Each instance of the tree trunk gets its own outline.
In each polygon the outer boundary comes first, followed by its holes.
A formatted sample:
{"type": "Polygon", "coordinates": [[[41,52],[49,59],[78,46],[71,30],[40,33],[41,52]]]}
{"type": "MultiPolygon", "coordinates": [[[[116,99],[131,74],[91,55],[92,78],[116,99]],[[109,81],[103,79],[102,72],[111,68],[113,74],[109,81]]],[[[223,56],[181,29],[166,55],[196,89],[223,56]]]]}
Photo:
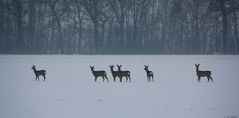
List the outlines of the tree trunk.
{"type": "Polygon", "coordinates": [[[123,44],[124,46],[124,36],[125,38],[124,34],[125,36],[124,31],[125,27],[124,29],[125,25],[124,27],[125,19],[124,10],[123,6],[124,7],[123,1],[125,0],[121,0],[120,3],[120,14],[121,12],[120,19],[120,42],[122,42],[118,45],[120,45],[120,51],[122,51],[124,47],[123,44]]]}
{"type": "Polygon", "coordinates": [[[194,0],[193,3],[193,41],[194,39],[193,43],[194,41],[192,48],[194,49],[194,53],[199,54],[200,54],[200,49],[201,51],[200,47],[201,47],[200,43],[199,32],[199,21],[198,17],[199,13],[199,2],[198,0],[194,0]]]}
{"type": "Polygon", "coordinates": [[[57,29],[58,33],[58,38],[59,36],[58,45],[58,49],[59,53],[58,51],[59,54],[63,53],[63,48],[64,50],[63,44],[62,31],[60,19],[57,17],[56,19],[57,25],[58,31],[57,29]]]}
{"type": "Polygon", "coordinates": [[[93,19],[94,31],[94,39],[95,43],[94,41],[95,47],[95,52],[98,53],[100,52],[99,47],[100,43],[99,45],[99,37],[100,39],[99,34],[99,24],[97,19],[93,19]]]}
{"type": "Polygon", "coordinates": [[[30,0],[29,3],[29,19],[28,34],[28,41],[27,41],[28,43],[27,48],[30,53],[33,53],[37,50],[33,50],[36,48],[33,48],[37,46],[32,43],[36,40],[37,40],[35,36],[36,25],[36,21],[35,16],[36,18],[36,14],[35,1],[37,0],[30,0]]]}
{"type": "Polygon", "coordinates": [[[222,14],[222,21],[223,25],[222,23],[223,27],[222,26],[223,30],[222,28],[223,35],[223,51],[221,51],[225,54],[228,53],[228,24],[227,13],[225,3],[225,1],[220,1],[221,10],[222,14]]]}
{"type": "Polygon", "coordinates": [[[76,47],[76,53],[78,53],[82,51],[81,48],[82,33],[82,20],[81,11],[82,13],[80,3],[79,1],[76,1],[77,16],[78,20],[79,20],[77,24],[80,26],[76,28],[79,30],[77,30],[78,32],[78,39],[76,47]]]}
{"type": "Polygon", "coordinates": [[[81,23],[80,24],[79,31],[78,32],[78,36],[77,47],[76,51],[77,49],[76,53],[82,52],[81,51],[81,42],[82,36],[81,23]]]}
{"type": "Polygon", "coordinates": [[[4,11],[3,0],[0,0],[0,53],[3,53],[5,51],[4,48],[3,44],[5,43],[4,38],[4,27],[3,29],[4,19],[3,21],[4,17],[4,11]]]}
{"type": "Polygon", "coordinates": [[[239,41],[238,34],[238,27],[237,20],[236,9],[233,13],[233,18],[235,19],[233,19],[235,26],[234,25],[235,32],[234,30],[235,34],[235,54],[238,54],[238,50],[239,52],[238,48],[239,44],[238,39],[239,41]]]}
{"type": "Polygon", "coordinates": [[[24,46],[23,33],[23,29],[22,14],[22,2],[19,0],[13,0],[15,7],[16,12],[17,28],[17,35],[16,48],[15,52],[19,54],[20,53],[24,53],[24,46]]]}

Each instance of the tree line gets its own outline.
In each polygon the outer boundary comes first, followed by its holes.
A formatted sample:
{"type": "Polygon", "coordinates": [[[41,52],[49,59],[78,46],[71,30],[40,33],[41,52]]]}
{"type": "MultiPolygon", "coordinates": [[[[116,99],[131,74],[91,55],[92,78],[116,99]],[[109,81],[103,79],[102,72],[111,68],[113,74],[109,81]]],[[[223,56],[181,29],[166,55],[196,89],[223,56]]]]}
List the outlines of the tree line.
{"type": "Polygon", "coordinates": [[[239,4],[239,0],[0,0],[0,53],[3,54],[239,54],[238,26],[239,4]]]}

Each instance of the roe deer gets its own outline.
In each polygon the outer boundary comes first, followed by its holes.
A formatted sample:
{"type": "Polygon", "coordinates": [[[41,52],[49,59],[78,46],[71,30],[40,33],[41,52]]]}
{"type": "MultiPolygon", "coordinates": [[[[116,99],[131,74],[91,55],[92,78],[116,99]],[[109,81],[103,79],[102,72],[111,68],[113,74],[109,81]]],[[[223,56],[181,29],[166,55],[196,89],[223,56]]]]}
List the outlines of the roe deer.
{"type": "Polygon", "coordinates": [[[107,77],[106,71],[100,70],[102,71],[96,71],[94,70],[94,66],[90,66],[92,72],[95,78],[95,82],[96,82],[98,77],[102,77],[104,83],[105,78],[108,82],[109,81],[107,77]]]}
{"type": "Polygon", "coordinates": [[[116,81],[116,77],[119,77],[120,81],[121,83],[122,81],[122,77],[120,76],[120,72],[118,71],[114,71],[113,67],[114,69],[114,67],[115,66],[111,65],[109,66],[114,80],[115,83],[116,81]]]}
{"type": "Polygon", "coordinates": [[[148,67],[150,66],[146,65],[148,66],[144,65],[145,66],[144,70],[146,71],[147,77],[148,82],[151,82],[151,79],[154,83],[154,77],[153,79],[154,75],[153,77],[153,72],[148,70],[148,67]]]}
{"type": "Polygon", "coordinates": [[[122,77],[125,77],[126,79],[126,83],[129,79],[129,82],[131,82],[130,73],[130,71],[126,70],[127,71],[122,71],[121,69],[122,65],[117,65],[119,74],[120,74],[121,81],[122,83],[122,77]]]}
{"type": "Polygon", "coordinates": [[[203,71],[199,70],[199,68],[200,64],[195,64],[196,68],[196,72],[198,77],[198,81],[200,82],[201,77],[207,77],[209,83],[210,80],[210,78],[213,83],[213,78],[211,76],[211,71],[203,71]]]}
{"type": "Polygon", "coordinates": [[[36,70],[36,68],[34,64],[33,67],[31,69],[33,70],[36,77],[36,80],[39,80],[39,76],[43,76],[44,78],[44,82],[45,80],[46,76],[45,78],[46,72],[46,70],[36,70]]]}

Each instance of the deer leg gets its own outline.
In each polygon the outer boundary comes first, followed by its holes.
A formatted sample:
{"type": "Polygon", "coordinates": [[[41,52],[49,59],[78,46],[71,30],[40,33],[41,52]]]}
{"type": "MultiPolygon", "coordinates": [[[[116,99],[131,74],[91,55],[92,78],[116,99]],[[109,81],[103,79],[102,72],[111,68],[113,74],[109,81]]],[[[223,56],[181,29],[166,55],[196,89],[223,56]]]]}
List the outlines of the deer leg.
{"type": "Polygon", "coordinates": [[[152,80],[154,83],[154,79],[152,75],[152,80]]]}
{"type": "Polygon", "coordinates": [[[198,76],[198,82],[200,82],[200,76],[198,76]]]}
{"type": "Polygon", "coordinates": [[[126,80],[127,83],[128,80],[128,76],[125,76],[126,80]]]}
{"type": "Polygon", "coordinates": [[[208,76],[207,75],[208,83],[210,81],[210,77],[208,76]]]}
{"type": "Polygon", "coordinates": [[[129,75],[129,82],[131,82],[131,77],[129,75]]]}
{"type": "Polygon", "coordinates": [[[211,81],[213,82],[213,78],[210,76],[211,81]]]}
{"type": "Polygon", "coordinates": [[[108,83],[109,81],[106,75],[105,76],[105,77],[107,81],[108,83]]]}
{"type": "Polygon", "coordinates": [[[127,83],[129,81],[130,83],[130,78],[131,77],[127,76],[127,83]]]}
{"type": "Polygon", "coordinates": [[[116,77],[114,75],[113,79],[114,77],[114,82],[116,82],[116,77]]]}
{"type": "Polygon", "coordinates": [[[150,77],[149,76],[148,79],[150,83],[151,81],[150,77]]]}
{"type": "Polygon", "coordinates": [[[46,78],[45,75],[43,75],[44,79],[43,81],[45,81],[46,78]]]}
{"type": "Polygon", "coordinates": [[[95,83],[97,81],[97,77],[95,77],[95,83]]]}
{"type": "Polygon", "coordinates": [[[37,82],[37,75],[35,79],[37,82]]]}
{"type": "Polygon", "coordinates": [[[106,77],[102,76],[102,77],[104,83],[105,78],[106,77]]]}

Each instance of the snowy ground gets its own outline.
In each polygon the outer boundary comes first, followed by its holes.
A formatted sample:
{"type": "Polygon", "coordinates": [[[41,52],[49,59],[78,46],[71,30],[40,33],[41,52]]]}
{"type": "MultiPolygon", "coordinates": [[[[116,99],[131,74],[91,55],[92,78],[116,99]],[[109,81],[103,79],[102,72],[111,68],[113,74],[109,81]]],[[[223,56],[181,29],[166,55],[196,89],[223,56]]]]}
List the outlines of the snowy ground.
{"type": "Polygon", "coordinates": [[[30,55],[26,56],[18,55],[0,55],[0,118],[239,118],[239,56],[76,56],[66,55],[62,56],[30,55]],[[109,65],[115,65],[117,64],[123,64],[122,70],[131,70],[132,76],[132,83],[114,83],[110,71],[109,65]],[[208,83],[206,78],[202,79],[201,83],[198,84],[195,69],[195,63],[201,63],[200,70],[212,70],[213,83],[208,83]],[[95,65],[95,70],[106,70],[109,78],[110,82],[102,82],[100,78],[95,84],[94,78],[90,70],[90,65],[95,65]],[[37,69],[47,69],[47,78],[45,82],[41,81],[35,81],[35,77],[31,68],[34,63],[37,69]],[[149,69],[155,72],[155,83],[147,83],[144,69],[144,64],[149,65],[149,69]]]}

